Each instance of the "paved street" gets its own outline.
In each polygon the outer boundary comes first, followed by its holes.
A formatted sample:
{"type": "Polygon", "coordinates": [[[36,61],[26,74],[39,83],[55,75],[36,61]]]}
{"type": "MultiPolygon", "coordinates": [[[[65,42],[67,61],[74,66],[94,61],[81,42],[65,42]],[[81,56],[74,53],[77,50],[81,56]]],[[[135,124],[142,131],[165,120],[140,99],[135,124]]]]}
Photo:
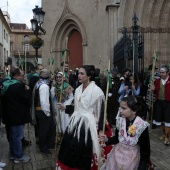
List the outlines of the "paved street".
{"type": "MultiPolygon", "coordinates": [[[[10,160],[9,161],[8,143],[6,139],[5,130],[3,126],[1,129],[0,127],[0,160],[6,162],[8,166],[3,169],[6,170],[50,170],[55,169],[55,155],[54,151],[52,156],[46,156],[40,153],[39,149],[35,143],[33,127],[30,127],[30,135],[32,143],[30,147],[30,152],[31,160],[29,163],[25,163],[15,164],[10,160]]],[[[161,130],[159,129],[155,129],[150,131],[151,145],[151,159],[155,166],[155,170],[170,170],[170,146],[165,146],[162,141],[158,140],[158,138],[161,134],[161,130]]],[[[27,139],[28,133],[27,126],[25,126],[25,136],[27,139]]],[[[25,154],[29,154],[29,147],[28,147],[24,149],[25,154]]]]}
{"type": "Polygon", "coordinates": [[[158,128],[159,129],[155,129],[151,130],[150,134],[151,150],[151,158],[152,162],[156,165],[156,170],[170,170],[170,146],[165,146],[163,143],[163,141],[158,140],[158,137],[162,135],[162,133],[160,129],[158,128]]]}

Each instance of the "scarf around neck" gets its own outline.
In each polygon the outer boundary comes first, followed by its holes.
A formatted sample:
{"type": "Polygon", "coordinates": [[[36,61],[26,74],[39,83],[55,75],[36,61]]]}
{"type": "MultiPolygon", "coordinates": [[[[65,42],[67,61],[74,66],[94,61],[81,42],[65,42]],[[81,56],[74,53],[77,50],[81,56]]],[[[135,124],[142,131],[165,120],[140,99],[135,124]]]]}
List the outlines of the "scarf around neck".
{"type": "Polygon", "coordinates": [[[36,85],[36,89],[38,89],[42,84],[46,84],[49,85],[49,80],[45,79],[39,79],[39,80],[36,85]]]}
{"type": "MultiPolygon", "coordinates": [[[[64,90],[70,85],[66,82],[63,82],[62,94],[65,94],[64,90]]],[[[56,84],[56,92],[57,92],[61,91],[61,87],[57,82],[56,84]]]]}
{"type": "Polygon", "coordinates": [[[22,82],[18,80],[14,79],[10,79],[12,80],[7,80],[4,82],[3,83],[3,87],[1,91],[1,94],[4,95],[5,95],[5,94],[9,87],[10,86],[16,83],[21,83],[22,85],[22,82]]]}

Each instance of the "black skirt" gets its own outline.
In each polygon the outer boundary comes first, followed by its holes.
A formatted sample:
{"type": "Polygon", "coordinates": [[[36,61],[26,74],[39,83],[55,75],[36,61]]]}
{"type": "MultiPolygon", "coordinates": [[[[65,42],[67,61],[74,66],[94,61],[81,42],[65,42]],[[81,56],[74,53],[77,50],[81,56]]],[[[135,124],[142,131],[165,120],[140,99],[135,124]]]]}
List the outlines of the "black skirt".
{"type": "Polygon", "coordinates": [[[90,170],[91,166],[92,154],[93,149],[92,144],[92,140],[90,130],[88,130],[87,141],[86,143],[85,140],[85,129],[84,125],[81,126],[80,131],[80,136],[78,140],[77,131],[78,130],[77,128],[79,123],[78,122],[74,129],[72,133],[68,132],[68,128],[66,129],[61,145],[59,152],[58,159],[63,164],[72,168],[76,168],[84,170],[90,170]],[[74,135],[75,134],[77,135],[74,135]]]}

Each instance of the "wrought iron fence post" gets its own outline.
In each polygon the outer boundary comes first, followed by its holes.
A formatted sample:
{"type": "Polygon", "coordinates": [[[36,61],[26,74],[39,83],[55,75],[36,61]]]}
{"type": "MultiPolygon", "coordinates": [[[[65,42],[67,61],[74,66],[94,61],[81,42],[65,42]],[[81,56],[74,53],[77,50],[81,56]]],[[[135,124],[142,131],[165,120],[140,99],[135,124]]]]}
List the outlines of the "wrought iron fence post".
{"type": "Polygon", "coordinates": [[[136,73],[137,75],[138,71],[138,55],[139,57],[138,48],[138,38],[139,28],[137,24],[137,21],[138,19],[135,13],[134,16],[132,20],[133,20],[133,28],[132,26],[133,30],[133,42],[134,48],[133,46],[134,50],[134,73],[136,73]]]}

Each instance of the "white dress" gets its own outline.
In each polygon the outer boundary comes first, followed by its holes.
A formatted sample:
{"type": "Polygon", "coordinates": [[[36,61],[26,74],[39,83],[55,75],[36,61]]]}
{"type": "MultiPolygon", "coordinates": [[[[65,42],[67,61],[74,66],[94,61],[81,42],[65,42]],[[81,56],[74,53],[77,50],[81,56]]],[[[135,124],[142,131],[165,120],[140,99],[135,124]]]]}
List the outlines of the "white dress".
{"type": "MultiPolygon", "coordinates": [[[[55,96],[55,87],[52,87],[51,90],[52,99],[56,110],[56,114],[57,113],[55,117],[56,117],[57,127],[58,125],[58,130],[60,133],[64,133],[68,124],[70,120],[70,115],[65,112],[65,110],[62,110],[58,111],[57,104],[57,100],[55,96]]],[[[70,93],[69,95],[65,97],[64,102],[62,102],[63,106],[66,107],[66,105],[71,105],[72,102],[74,98],[73,93],[70,93]]]]}
{"type": "Polygon", "coordinates": [[[105,98],[103,93],[101,89],[92,81],[83,91],[83,85],[81,85],[77,88],[75,92],[74,107],[74,112],[71,117],[67,128],[63,137],[63,138],[59,152],[58,156],[57,167],[56,169],[60,169],[58,168],[64,169],[61,164],[61,163],[68,167],[73,168],[73,167],[79,169],[90,169],[90,167],[97,165],[97,161],[99,157],[100,149],[98,138],[98,134],[97,132],[99,120],[101,120],[101,116],[103,111],[103,107],[105,98]]]}

